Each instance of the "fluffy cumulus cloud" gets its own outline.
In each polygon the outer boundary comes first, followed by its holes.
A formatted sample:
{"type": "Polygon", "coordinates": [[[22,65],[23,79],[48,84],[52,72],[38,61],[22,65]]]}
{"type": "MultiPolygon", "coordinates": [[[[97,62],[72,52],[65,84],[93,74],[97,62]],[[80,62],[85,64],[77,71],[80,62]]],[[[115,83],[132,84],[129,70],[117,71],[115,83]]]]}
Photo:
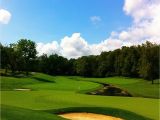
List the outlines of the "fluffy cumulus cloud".
{"type": "Polygon", "coordinates": [[[62,39],[60,45],[62,51],[61,51],[63,56],[67,57],[76,58],[80,56],[91,54],[89,53],[91,52],[88,44],[87,41],[84,40],[80,35],[80,33],[75,33],[70,37],[67,36],[62,39]]]}
{"type": "Polygon", "coordinates": [[[54,54],[59,54],[60,56],[60,52],[59,43],[58,45],[57,41],[53,41],[52,43],[46,43],[48,44],[42,43],[37,43],[37,47],[36,48],[38,52],[38,54],[39,56],[45,54],[49,55],[54,54]]]}
{"type": "Polygon", "coordinates": [[[89,55],[91,52],[88,44],[87,41],[86,41],[81,37],[80,33],[73,33],[71,37],[67,36],[64,37],[59,44],[55,41],[54,41],[51,43],[45,43],[47,44],[41,43],[37,43],[37,47],[38,55],[46,54],[50,55],[51,54],[55,54],[55,53],[63,56],[69,58],[77,58],[84,55],[89,55]]]}
{"type": "Polygon", "coordinates": [[[122,41],[121,41],[117,39],[111,38],[107,38],[107,39],[103,41],[98,44],[93,44],[89,46],[90,48],[90,52],[91,50],[90,54],[93,55],[97,55],[104,51],[110,51],[121,47],[122,45],[122,41]]]}
{"type": "Polygon", "coordinates": [[[8,11],[4,9],[0,9],[0,23],[3,24],[8,24],[11,18],[11,13],[8,11]]]}
{"type": "Polygon", "coordinates": [[[86,40],[82,37],[80,33],[74,33],[69,37],[70,36],[66,36],[60,41],[62,42],[58,43],[55,41],[54,41],[51,43],[45,43],[47,44],[41,43],[37,43],[37,47],[38,55],[47,54],[49,55],[54,54],[58,54],[63,56],[67,58],[77,58],[81,56],[91,55],[95,55],[99,54],[103,51],[113,50],[122,46],[122,41],[121,41],[117,39],[109,38],[105,40],[98,44],[88,44],[86,40]]]}
{"type": "MultiPolygon", "coordinates": [[[[97,55],[101,53],[102,51],[106,51],[113,50],[119,48],[123,46],[128,46],[140,44],[146,42],[144,41],[149,41],[151,42],[160,44],[160,0],[125,0],[124,3],[123,9],[126,15],[132,16],[133,20],[133,24],[129,27],[118,32],[116,31],[111,32],[110,37],[104,40],[97,44],[88,44],[86,40],[82,37],[80,33],[73,33],[70,37],[66,36],[62,39],[60,43],[56,43],[58,42],[54,41],[51,43],[44,44],[42,43],[38,43],[37,48],[38,52],[39,50],[39,55],[43,54],[44,53],[51,54],[56,53],[65,57],[70,58],[77,58],[81,56],[88,55],[97,55]]],[[[95,24],[101,21],[101,18],[97,16],[93,16],[89,19],[95,24]]]]}
{"type": "Polygon", "coordinates": [[[160,33],[159,35],[160,27],[160,1],[158,0],[125,0],[125,3],[123,9],[127,15],[129,15],[133,18],[133,22],[132,26],[123,31],[122,30],[119,34],[119,39],[123,41],[123,42],[127,42],[131,44],[139,44],[144,42],[148,40],[149,41],[160,44],[160,33]]]}

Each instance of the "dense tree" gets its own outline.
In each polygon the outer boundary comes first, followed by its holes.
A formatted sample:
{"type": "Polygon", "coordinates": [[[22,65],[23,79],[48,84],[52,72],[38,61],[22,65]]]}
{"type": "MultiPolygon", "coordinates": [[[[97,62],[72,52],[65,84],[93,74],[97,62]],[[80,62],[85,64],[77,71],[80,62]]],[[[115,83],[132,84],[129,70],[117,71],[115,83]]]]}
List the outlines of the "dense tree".
{"type": "Polygon", "coordinates": [[[115,59],[114,60],[114,66],[115,74],[116,76],[120,76],[121,74],[121,55],[120,57],[121,53],[120,55],[121,51],[120,49],[115,49],[117,50],[114,50],[115,59]]]}
{"type": "Polygon", "coordinates": [[[8,53],[9,49],[7,46],[2,46],[4,45],[0,44],[0,52],[1,60],[0,65],[1,63],[0,67],[6,69],[6,73],[9,67],[9,60],[8,62],[9,58],[9,57],[8,53]]]}
{"type": "Polygon", "coordinates": [[[149,43],[151,42],[145,42],[147,43],[141,45],[128,47],[125,46],[120,49],[117,49],[113,51],[103,52],[99,55],[95,56],[93,55],[87,56],[83,56],[77,59],[71,59],[69,60],[63,57],[56,54],[53,54],[48,56],[45,54],[41,56],[37,57],[36,56],[37,52],[36,51],[36,46],[34,42],[30,40],[22,39],[16,44],[12,44],[9,46],[4,46],[0,44],[1,54],[1,68],[7,69],[11,69],[13,74],[16,71],[27,71],[27,75],[29,70],[30,71],[34,71],[41,72],[53,75],[78,75],[90,77],[101,77],[116,76],[139,77],[149,80],[152,80],[152,84],[154,79],[160,78],[159,77],[159,55],[160,45],[149,43]]]}
{"type": "MultiPolygon", "coordinates": [[[[69,74],[68,69],[69,71],[69,63],[67,59],[61,56],[56,55],[58,54],[53,54],[49,56],[48,56],[45,54],[39,57],[39,70],[42,72],[53,75],[65,75],[69,74]]],[[[71,68],[73,66],[72,64],[71,68]]]]}
{"type": "Polygon", "coordinates": [[[31,66],[31,64],[30,64],[36,57],[37,51],[36,50],[36,46],[35,42],[34,42],[30,40],[24,39],[20,39],[22,40],[19,40],[16,46],[15,46],[17,50],[18,54],[19,52],[20,57],[24,59],[24,63],[25,67],[24,68],[26,72],[27,76],[29,71],[29,70],[31,66]]]}
{"type": "Polygon", "coordinates": [[[159,77],[159,54],[160,46],[158,46],[149,42],[146,42],[148,43],[142,45],[141,52],[141,56],[139,60],[139,73],[140,77],[142,77],[149,80],[152,80],[152,84],[153,83],[153,79],[155,79],[159,77]]]}
{"type": "Polygon", "coordinates": [[[18,68],[20,66],[19,62],[20,64],[20,58],[18,53],[15,49],[14,46],[16,45],[13,44],[8,45],[10,46],[4,46],[0,45],[1,51],[1,67],[5,69],[6,69],[6,73],[7,73],[7,69],[10,69],[12,71],[13,75],[14,73],[18,68]]]}
{"type": "Polygon", "coordinates": [[[41,55],[43,56],[38,57],[38,62],[39,60],[38,65],[38,70],[37,71],[49,74],[49,69],[45,69],[49,67],[48,60],[48,58],[46,54],[41,55]]]}
{"type": "Polygon", "coordinates": [[[107,74],[109,70],[112,70],[108,67],[110,66],[109,63],[110,61],[107,60],[109,55],[109,52],[102,52],[100,56],[99,55],[98,64],[98,76],[101,77],[105,77],[106,76],[106,72],[107,74]]]}
{"type": "Polygon", "coordinates": [[[76,67],[76,71],[78,75],[87,76],[91,76],[91,73],[90,66],[91,68],[88,57],[86,56],[84,56],[76,60],[75,67],[76,67]]]}
{"type": "Polygon", "coordinates": [[[66,74],[69,75],[76,75],[75,63],[76,59],[70,59],[69,61],[68,59],[67,66],[67,70],[66,74]]]}
{"type": "Polygon", "coordinates": [[[123,58],[120,59],[122,59],[121,63],[122,61],[121,69],[122,71],[121,72],[123,76],[128,76],[137,77],[138,72],[137,70],[138,64],[138,60],[140,56],[138,52],[139,51],[137,51],[135,46],[131,46],[133,47],[123,47],[121,53],[121,54],[123,58]]]}

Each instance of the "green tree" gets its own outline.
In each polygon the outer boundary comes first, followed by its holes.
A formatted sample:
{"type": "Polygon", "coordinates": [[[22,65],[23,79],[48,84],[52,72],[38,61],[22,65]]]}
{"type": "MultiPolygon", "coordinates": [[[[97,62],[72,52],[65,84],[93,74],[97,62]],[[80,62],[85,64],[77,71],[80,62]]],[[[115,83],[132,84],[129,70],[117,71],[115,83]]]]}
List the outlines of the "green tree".
{"type": "Polygon", "coordinates": [[[75,64],[76,59],[75,59],[71,58],[73,59],[68,60],[67,65],[67,75],[76,75],[75,64]]]}
{"type": "Polygon", "coordinates": [[[105,77],[105,75],[107,72],[108,67],[107,58],[109,54],[108,52],[102,52],[98,59],[98,76],[101,77],[105,77]]]}
{"type": "Polygon", "coordinates": [[[159,52],[160,46],[159,46],[155,44],[149,43],[151,42],[146,42],[146,44],[143,44],[141,48],[141,56],[139,60],[139,73],[140,77],[142,77],[149,80],[152,80],[152,84],[153,84],[153,80],[158,78],[159,76],[159,52]]]}
{"type": "Polygon", "coordinates": [[[30,40],[24,39],[22,39],[18,41],[16,48],[21,57],[24,59],[24,63],[25,67],[24,68],[26,72],[26,75],[28,75],[29,70],[31,66],[30,67],[30,62],[34,60],[35,60],[37,52],[36,50],[36,46],[35,42],[34,42],[30,40]]]}
{"type": "Polygon", "coordinates": [[[85,56],[81,57],[76,60],[75,65],[76,73],[79,75],[90,77],[98,76],[97,75],[97,67],[98,63],[97,65],[97,59],[96,58],[98,57],[91,55],[89,56],[85,56]]]}
{"type": "Polygon", "coordinates": [[[13,75],[17,69],[18,71],[18,69],[20,65],[20,60],[21,60],[18,53],[15,49],[15,44],[11,44],[8,46],[4,46],[0,45],[1,51],[1,67],[7,70],[6,71],[5,73],[7,73],[7,71],[9,68],[12,72],[13,75]]]}
{"type": "Polygon", "coordinates": [[[8,53],[9,47],[5,46],[4,47],[1,43],[0,46],[0,54],[1,58],[0,61],[1,59],[0,64],[1,64],[0,67],[1,68],[5,69],[5,72],[6,74],[9,67],[9,63],[8,59],[9,61],[9,57],[8,53]]]}
{"type": "Polygon", "coordinates": [[[121,54],[121,50],[119,49],[115,49],[117,50],[114,50],[115,59],[114,60],[114,66],[115,74],[116,76],[120,76],[121,74],[121,63],[122,59],[121,54]]]}

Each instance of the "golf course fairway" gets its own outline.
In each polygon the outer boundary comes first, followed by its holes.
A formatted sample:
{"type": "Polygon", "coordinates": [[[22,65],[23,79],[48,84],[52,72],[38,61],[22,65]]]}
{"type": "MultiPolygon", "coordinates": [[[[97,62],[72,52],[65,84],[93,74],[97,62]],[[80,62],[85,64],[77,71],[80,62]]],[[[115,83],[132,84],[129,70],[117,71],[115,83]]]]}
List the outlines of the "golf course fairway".
{"type": "Polygon", "coordinates": [[[159,84],[150,84],[146,81],[131,78],[118,77],[98,79],[99,78],[87,78],[72,76],[52,76],[40,73],[35,73],[27,77],[1,77],[1,106],[2,110],[1,114],[2,120],[23,120],[28,120],[30,117],[33,120],[65,120],[65,118],[59,116],[59,114],[75,112],[79,113],[84,112],[90,113],[101,114],[116,117],[127,120],[159,120],[159,105],[160,101],[159,96],[159,84]],[[98,89],[102,87],[98,82],[111,84],[122,88],[126,90],[131,93],[133,97],[112,96],[90,95],[84,93],[91,91],[98,89]],[[140,89],[142,85],[147,87],[140,89]],[[140,84],[139,86],[136,84],[140,84]]]}

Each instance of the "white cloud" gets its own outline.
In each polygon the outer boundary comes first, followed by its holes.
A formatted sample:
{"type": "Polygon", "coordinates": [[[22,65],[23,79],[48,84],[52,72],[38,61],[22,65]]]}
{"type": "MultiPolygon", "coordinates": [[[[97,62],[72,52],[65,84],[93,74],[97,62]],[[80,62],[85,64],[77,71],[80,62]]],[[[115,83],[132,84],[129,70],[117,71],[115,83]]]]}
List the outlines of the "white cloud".
{"type": "Polygon", "coordinates": [[[45,54],[49,55],[54,54],[56,53],[60,55],[60,51],[59,44],[58,45],[57,41],[53,41],[52,43],[46,43],[48,44],[41,43],[37,43],[37,45],[36,49],[38,52],[38,54],[39,56],[45,54]]]}
{"type": "Polygon", "coordinates": [[[36,48],[38,52],[38,54],[39,56],[43,54],[49,54],[47,55],[55,54],[55,53],[63,56],[69,58],[77,58],[84,55],[89,55],[91,52],[88,44],[80,35],[80,33],[73,33],[71,37],[66,36],[63,38],[59,44],[55,41],[52,41],[54,42],[43,44],[45,43],[37,43],[37,47],[36,48]]]}
{"type": "Polygon", "coordinates": [[[4,9],[0,9],[0,23],[3,24],[8,24],[11,18],[11,13],[8,11],[4,9]]]}
{"type": "Polygon", "coordinates": [[[107,38],[106,40],[102,41],[98,44],[93,44],[89,45],[91,53],[89,54],[95,55],[99,55],[101,52],[106,51],[110,51],[121,47],[122,45],[122,41],[118,40],[119,39],[107,38]]]}
{"type": "Polygon", "coordinates": [[[96,24],[102,21],[101,17],[99,16],[91,16],[90,19],[93,24],[96,24]]]}
{"type": "Polygon", "coordinates": [[[123,8],[127,15],[129,15],[133,18],[133,22],[132,26],[127,28],[127,29],[120,32],[119,33],[119,39],[123,41],[127,42],[133,45],[134,44],[139,44],[144,42],[147,41],[147,40],[152,42],[153,41],[157,43],[160,43],[160,33],[159,35],[160,27],[160,1],[158,0],[125,0],[125,3],[123,8]]]}
{"type": "Polygon", "coordinates": [[[54,41],[51,43],[45,43],[47,44],[41,43],[37,43],[37,50],[39,54],[37,55],[47,54],[49,55],[57,53],[58,54],[68,58],[77,58],[81,56],[90,55],[97,55],[101,53],[103,51],[113,50],[122,46],[122,41],[115,39],[109,38],[105,40],[98,44],[88,44],[86,40],[82,37],[81,37],[80,33],[74,33],[70,36],[72,37],[65,36],[61,41],[59,44],[55,41],[54,41]]]}
{"type": "Polygon", "coordinates": [[[67,36],[62,39],[60,44],[62,51],[61,51],[63,56],[68,57],[75,58],[85,55],[89,55],[90,53],[89,45],[88,45],[87,41],[84,40],[80,35],[80,33],[74,33],[74,35],[73,33],[71,37],[69,37],[67,36]]]}
{"type": "MultiPolygon", "coordinates": [[[[38,43],[37,48],[38,52],[39,51],[40,55],[43,53],[51,54],[52,53],[56,53],[65,57],[70,58],[76,58],[85,55],[97,55],[101,53],[102,51],[106,51],[113,50],[119,48],[123,46],[128,46],[140,44],[146,42],[144,41],[148,41],[160,44],[160,0],[125,0],[123,9],[125,13],[133,18],[133,22],[131,26],[118,32],[116,31],[112,31],[109,38],[107,38],[99,43],[97,44],[88,44],[86,40],[82,37],[80,33],[73,33],[71,37],[66,36],[62,39],[60,43],[55,42],[54,40],[52,43],[42,44],[44,43],[38,43]]],[[[101,21],[101,18],[98,16],[93,16],[89,19],[95,24],[101,21]]]]}
{"type": "Polygon", "coordinates": [[[119,34],[119,39],[122,40],[128,40],[130,36],[128,33],[129,32],[123,31],[119,34]]]}

